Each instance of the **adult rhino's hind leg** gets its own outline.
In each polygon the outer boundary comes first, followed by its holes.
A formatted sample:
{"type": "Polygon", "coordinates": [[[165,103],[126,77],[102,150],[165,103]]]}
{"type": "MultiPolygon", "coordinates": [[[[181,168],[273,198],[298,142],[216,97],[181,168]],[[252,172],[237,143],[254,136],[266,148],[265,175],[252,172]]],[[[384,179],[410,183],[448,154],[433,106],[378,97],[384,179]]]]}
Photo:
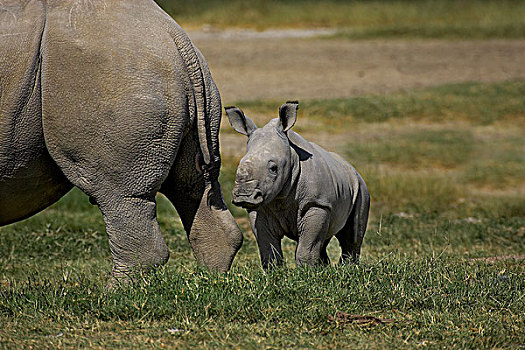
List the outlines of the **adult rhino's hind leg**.
{"type": "MultiPolygon", "coordinates": [[[[110,286],[116,282],[127,281],[141,271],[165,264],[169,257],[168,248],[162,237],[156,216],[155,195],[169,172],[171,165],[177,151],[179,130],[183,125],[166,126],[156,121],[163,116],[145,112],[141,114],[121,108],[122,113],[108,123],[98,115],[87,117],[67,128],[61,127],[64,123],[58,118],[49,117],[44,125],[44,131],[51,155],[68,179],[72,183],[93,199],[103,214],[114,264],[110,286]],[[97,133],[95,124],[104,122],[104,132],[97,133]]],[[[146,106],[155,111],[154,106],[146,106]]]]}
{"type": "MultiPolygon", "coordinates": [[[[114,264],[110,286],[117,282],[127,282],[140,271],[147,271],[154,267],[165,264],[169,257],[169,251],[163,238],[157,221],[155,196],[162,181],[169,169],[169,164],[160,163],[153,157],[146,157],[142,158],[130,156],[124,148],[123,152],[108,153],[103,157],[98,157],[84,153],[82,158],[77,158],[65,152],[61,156],[59,164],[70,181],[84,192],[97,204],[103,215],[114,264]],[[101,162],[98,167],[93,166],[97,161],[101,162]]],[[[136,151],[131,154],[142,154],[136,151]]],[[[77,145],[80,150],[83,145],[77,145]]]]}
{"type": "Polygon", "coordinates": [[[146,272],[163,265],[169,260],[169,250],[162,236],[156,215],[156,204],[154,195],[155,191],[146,195],[127,194],[125,185],[115,187],[102,183],[95,191],[74,179],[77,185],[82,185],[82,190],[90,196],[90,200],[98,206],[103,216],[113,261],[111,279],[108,284],[110,288],[121,283],[127,284],[142,272],[146,272]]]}
{"type": "Polygon", "coordinates": [[[144,271],[163,265],[168,261],[169,253],[167,246],[162,236],[156,216],[156,204],[153,198],[122,197],[113,198],[108,202],[98,204],[103,216],[105,223],[114,264],[112,275],[113,279],[126,280],[138,272],[137,269],[144,271]]]}
{"type": "Polygon", "coordinates": [[[102,213],[106,228],[113,260],[112,278],[109,282],[110,287],[118,283],[131,281],[140,273],[165,264],[169,257],[169,250],[162,236],[156,215],[156,208],[155,195],[157,191],[155,187],[150,190],[144,190],[144,179],[150,178],[150,184],[157,176],[151,176],[157,172],[144,172],[143,176],[139,178],[122,175],[112,179],[106,168],[96,169],[89,172],[79,166],[73,166],[74,170],[68,168],[68,173],[73,183],[87,194],[98,206],[102,213]],[[71,172],[84,172],[85,177],[79,177],[71,176],[71,172]],[[100,179],[97,183],[85,179],[100,179]]]}
{"type": "Polygon", "coordinates": [[[340,261],[342,263],[352,262],[353,263],[359,263],[361,247],[366,230],[368,218],[370,202],[370,198],[366,186],[360,178],[360,189],[351,213],[345,225],[336,235],[341,247],[342,253],[340,261]]]}

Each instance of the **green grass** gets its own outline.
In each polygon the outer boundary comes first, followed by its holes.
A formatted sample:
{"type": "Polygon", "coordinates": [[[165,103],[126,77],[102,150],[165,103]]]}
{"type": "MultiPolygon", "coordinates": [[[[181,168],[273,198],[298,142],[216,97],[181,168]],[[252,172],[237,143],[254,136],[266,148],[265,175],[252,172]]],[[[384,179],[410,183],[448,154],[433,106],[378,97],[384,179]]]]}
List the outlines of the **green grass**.
{"type": "Polygon", "coordinates": [[[339,32],[334,36],[353,39],[386,37],[455,38],[523,38],[525,34],[525,2],[510,0],[471,0],[459,1],[445,0],[401,1],[350,1],[274,0],[258,0],[254,1],[240,0],[225,1],[221,0],[200,0],[189,2],[158,0],[159,4],[185,27],[200,27],[205,24],[220,28],[253,28],[259,30],[274,28],[335,28],[339,32]]]}
{"type": "Polygon", "coordinates": [[[229,274],[219,276],[203,272],[166,268],[131,289],[126,289],[113,294],[105,294],[100,285],[92,282],[83,274],[73,271],[65,281],[63,275],[37,276],[10,285],[2,290],[2,316],[18,320],[6,323],[0,332],[4,345],[19,346],[24,345],[76,347],[80,345],[94,347],[121,346],[141,348],[167,345],[184,347],[243,348],[269,347],[332,348],[363,346],[374,348],[418,347],[423,343],[440,347],[447,343],[447,348],[483,348],[520,346],[524,336],[523,298],[525,293],[522,265],[507,262],[489,266],[484,262],[431,257],[408,259],[392,254],[379,260],[367,260],[361,266],[332,267],[321,269],[283,269],[264,275],[258,269],[236,268],[229,274]],[[327,319],[337,311],[392,319],[393,323],[372,327],[332,323],[327,319]]]}
{"type": "Polygon", "coordinates": [[[490,20],[486,24],[482,18],[479,23],[465,24],[458,24],[453,22],[444,24],[438,24],[420,23],[412,25],[407,25],[399,24],[387,26],[378,26],[370,28],[362,28],[342,29],[327,37],[332,38],[359,39],[394,38],[414,38],[437,39],[495,39],[499,38],[516,39],[525,37],[525,25],[517,21],[512,23],[507,18],[507,21],[498,22],[490,20]]]}
{"type": "MultiPolygon", "coordinates": [[[[434,87],[397,92],[387,95],[376,95],[337,99],[310,100],[300,101],[300,117],[307,118],[326,130],[335,131],[346,130],[349,122],[377,123],[405,119],[441,123],[460,120],[479,125],[485,125],[518,117],[517,123],[524,124],[525,98],[525,80],[513,80],[499,83],[487,84],[473,82],[443,85],[434,87]]],[[[276,117],[276,109],[280,101],[239,101],[237,105],[255,114],[264,114],[269,117],[276,117]]]]}
{"type": "Polygon", "coordinates": [[[348,158],[359,163],[364,163],[371,159],[378,162],[396,165],[405,169],[436,167],[452,168],[461,164],[472,155],[474,142],[472,132],[464,130],[449,129],[439,130],[410,130],[387,136],[383,135],[363,142],[356,140],[349,143],[348,158]]]}
{"type": "MultiPolygon", "coordinates": [[[[159,348],[309,348],[332,349],[356,347],[373,349],[392,348],[519,348],[525,342],[525,172],[525,134],[524,81],[489,84],[459,84],[386,95],[344,100],[302,101],[297,126],[306,138],[328,135],[334,149],[351,161],[365,178],[372,195],[372,210],[360,265],[319,268],[294,268],[294,243],[285,239],[282,245],[287,267],[266,274],[261,270],[255,241],[248,231],[245,211],[231,208],[245,232],[245,241],[229,274],[218,275],[199,270],[173,206],[162,196],[158,196],[158,218],[172,256],[166,267],[141,279],[134,287],[107,294],[104,289],[112,263],[101,215],[77,189],[43,212],[21,222],[0,229],[0,348],[159,348]],[[339,312],[394,320],[390,323],[372,325],[332,322],[329,318],[339,312]]],[[[273,101],[251,101],[236,104],[259,120],[268,120],[280,104],[273,101]]],[[[238,159],[224,156],[221,183],[228,203],[238,159]]],[[[329,257],[336,262],[340,249],[334,241],[328,248],[329,257]]]]}

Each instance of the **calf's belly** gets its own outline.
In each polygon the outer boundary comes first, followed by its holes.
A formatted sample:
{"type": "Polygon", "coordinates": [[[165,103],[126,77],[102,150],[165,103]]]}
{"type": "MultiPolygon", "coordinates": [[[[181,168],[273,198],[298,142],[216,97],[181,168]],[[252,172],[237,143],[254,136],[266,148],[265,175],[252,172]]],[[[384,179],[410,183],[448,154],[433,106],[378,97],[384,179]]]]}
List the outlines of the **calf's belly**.
{"type": "Polygon", "coordinates": [[[352,207],[351,199],[348,199],[335,204],[332,209],[332,213],[329,227],[328,232],[328,237],[331,237],[339,232],[346,224],[351,213],[352,207]]]}

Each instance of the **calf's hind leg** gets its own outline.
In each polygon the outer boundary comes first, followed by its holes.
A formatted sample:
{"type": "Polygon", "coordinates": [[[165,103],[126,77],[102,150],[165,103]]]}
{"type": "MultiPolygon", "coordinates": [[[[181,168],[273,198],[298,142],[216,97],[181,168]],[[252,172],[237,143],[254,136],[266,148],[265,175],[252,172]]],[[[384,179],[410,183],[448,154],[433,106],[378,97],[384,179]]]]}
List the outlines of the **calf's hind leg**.
{"type": "Polygon", "coordinates": [[[368,218],[370,202],[370,197],[363,181],[360,189],[351,213],[345,225],[336,235],[341,247],[342,253],[340,261],[342,263],[352,262],[353,263],[359,263],[361,247],[366,230],[368,218]]]}

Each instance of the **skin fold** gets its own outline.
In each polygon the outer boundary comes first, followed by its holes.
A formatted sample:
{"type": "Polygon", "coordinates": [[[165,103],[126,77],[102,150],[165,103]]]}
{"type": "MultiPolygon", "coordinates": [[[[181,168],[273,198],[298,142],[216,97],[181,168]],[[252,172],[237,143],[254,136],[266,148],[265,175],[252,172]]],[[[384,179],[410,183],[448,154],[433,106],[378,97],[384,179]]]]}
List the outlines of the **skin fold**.
{"type": "Polygon", "coordinates": [[[369,192],[362,178],[352,166],[337,154],[326,151],[317,145],[307,141],[298,134],[291,130],[297,118],[298,102],[287,102],[280,107],[278,118],[272,120],[262,128],[258,128],[241,110],[235,107],[226,107],[226,112],[233,129],[248,137],[247,150],[238,167],[233,192],[233,203],[248,210],[252,229],[257,241],[263,268],[283,264],[281,241],[284,235],[298,242],[296,252],[296,264],[301,265],[329,264],[326,248],[333,235],[338,239],[342,249],[341,262],[358,262],[362,243],[367,224],[370,202],[369,192]]]}
{"type": "Polygon", "coordinates": [[[242,234],[224,204],[218,180],[220,165],[218,134],[221,116],[220,95],[202,55],[178,25],[151,0],[92,0],[88,1],[68,0],[9,0],[0,2],[0,226],[28,217],[57,201],[74,186],[80,188],[100,209],[104,218],[114,262],[113,278],[126,278],[136,268],[146,269],[166,263],[169,253],[157,223],[155,195],[159,191],[166,195],[178,211],[198,262],[218,271],[227,271],[242,243],[242,234]]]}

